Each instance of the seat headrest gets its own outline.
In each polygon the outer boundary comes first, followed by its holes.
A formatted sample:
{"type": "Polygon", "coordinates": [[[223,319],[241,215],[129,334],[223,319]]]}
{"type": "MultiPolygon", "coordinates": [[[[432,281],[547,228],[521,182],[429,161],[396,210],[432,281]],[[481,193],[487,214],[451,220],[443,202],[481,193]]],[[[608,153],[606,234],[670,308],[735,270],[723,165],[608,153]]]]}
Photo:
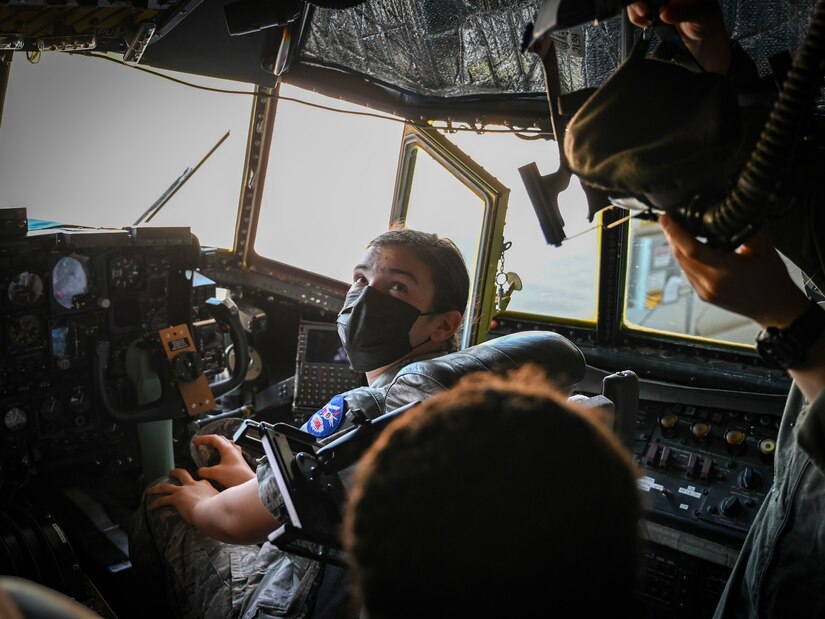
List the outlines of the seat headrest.
{"type": "Polygon", "coordinates": [[[562,389],[568,391],[584,377],[586,364],[584,356],[577,346],[566,338],[556,333],[547,331],[530,331],[506,335],[456,352],[432,359],[411,363],[400,371],[387,391],[383,411],[388,412],[402,405],[421,398],[421,394],[431,395],[449,388],[465,375],[480,371],[506,371],[530,362],[542,367],[550,378],[562,389]]]}

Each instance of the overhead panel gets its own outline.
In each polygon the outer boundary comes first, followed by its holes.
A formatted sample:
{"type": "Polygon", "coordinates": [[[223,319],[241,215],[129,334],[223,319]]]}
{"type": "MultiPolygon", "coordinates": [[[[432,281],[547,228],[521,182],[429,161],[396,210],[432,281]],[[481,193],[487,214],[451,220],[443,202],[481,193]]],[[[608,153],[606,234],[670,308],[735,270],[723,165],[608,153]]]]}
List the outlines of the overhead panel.
{"type": "MultiPolygon", "coordinates": [[[[540,64],[532,52],[521,52],[521,42],[526,28],[538,13],[541,0],[508,1],[504,0],[372,0],[348,10],[316,9],[300,57],[301,63],[341,69],[406,92],[428,97],[483,97],[491,95],[540,94],[544,92],[544,79],[540,64]]],[[[724,17],[729,31],[755,60],[762,74],[769,73],[769,57],[785,49],[794,52],[804,37],[815,0],[754,2],[746,0],[722,1],[724,17]]],[[[621,62],[619,17],[615,17],[596,24],[590,23],[557,34],[561,83],[563,93],[601,84],[621,62]]]]}

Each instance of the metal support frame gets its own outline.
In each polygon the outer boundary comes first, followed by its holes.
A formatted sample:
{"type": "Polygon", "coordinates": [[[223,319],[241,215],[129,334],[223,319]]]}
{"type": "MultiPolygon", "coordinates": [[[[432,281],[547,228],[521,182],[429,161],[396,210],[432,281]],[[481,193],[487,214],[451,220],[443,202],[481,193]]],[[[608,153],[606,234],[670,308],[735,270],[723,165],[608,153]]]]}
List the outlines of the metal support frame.
{"type": "Polygon", "coordinates": [[[258,95],[253,106],[244,165],[244,171],[233,253],[233,257],[238,266],[247,268],[251,248],[254,244],[255,233],[259,217],[266,170],[272,137],[279,85],[273,89],[258,87],[258,95]]]}
{"type": "Polygon", "coordinates": [[[13,51],[4,51],[0,53],[0,126],[2,126],[2,120],[6,94],[7,92],[13,55],[13,51]]]}

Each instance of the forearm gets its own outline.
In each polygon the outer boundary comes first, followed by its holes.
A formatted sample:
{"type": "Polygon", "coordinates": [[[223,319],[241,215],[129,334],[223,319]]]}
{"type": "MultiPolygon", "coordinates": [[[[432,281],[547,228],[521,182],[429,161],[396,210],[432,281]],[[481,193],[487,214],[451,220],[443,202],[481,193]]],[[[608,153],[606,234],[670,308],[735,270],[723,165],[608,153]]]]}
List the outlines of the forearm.
{"type": "Polygon", "coordinates": [[[207,535],[220,541],[236,544],[262,543],[268,534],[278,526],[278,521],[265,507],[259,498],[257,479],[253,478],[245,483],[225,490],[216,495],[198,503],[193,510],[193,525],[207,535]]]}

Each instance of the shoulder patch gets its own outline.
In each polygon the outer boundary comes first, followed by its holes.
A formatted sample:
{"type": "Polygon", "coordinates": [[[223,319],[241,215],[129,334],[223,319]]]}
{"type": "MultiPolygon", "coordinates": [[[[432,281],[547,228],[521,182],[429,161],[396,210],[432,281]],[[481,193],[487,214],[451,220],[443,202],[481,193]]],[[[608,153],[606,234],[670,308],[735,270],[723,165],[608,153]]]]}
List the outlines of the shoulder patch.
{"type": "Polygon", "coordinates": [[[312,415],[306,423],[302,426],[302,430],[317,438],[324,438],[334,433],[341,423],[346,414],[346,403],[343,393],[335,396],[321,409],[312,415]]]}

